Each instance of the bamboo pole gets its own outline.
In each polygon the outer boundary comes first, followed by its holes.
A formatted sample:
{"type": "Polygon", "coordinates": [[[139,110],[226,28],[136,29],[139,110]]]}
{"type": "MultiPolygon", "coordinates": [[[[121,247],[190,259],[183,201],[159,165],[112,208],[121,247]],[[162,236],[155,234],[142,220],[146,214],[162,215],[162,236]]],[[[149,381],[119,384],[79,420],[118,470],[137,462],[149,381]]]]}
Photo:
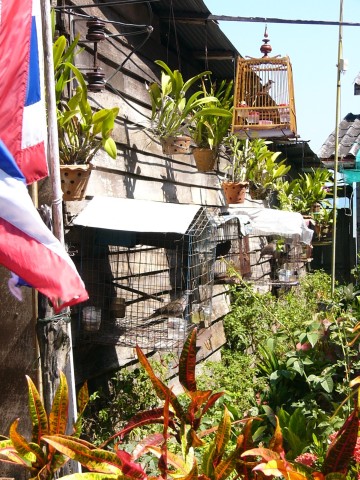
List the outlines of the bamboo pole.
{"type": "Polygon", "coordinates": [[[335,136],[335,148],[334,171],[333,200],[333,221],[332,244],[331,282],[331,294],[334,294],[336,279],[336,245],[337,223],[337,181],[338,175],[339,145],[339,128],[340,110],[341,88],[341,70],[342,48],[342,32],[343,10],[343,0],[340,0],[339,29],[338,48],[337,71],[336,105],[335,136]]]}
{"type": "MultiPolygon", "coordinates": [[[[53,226],[53,234],[65,246],[62,204],[62,194],[60,176],[60,167],[58,133],[57,126],[56,103],[54,75],[53,48],[53,43],[51,21],[51,0],[41,0],[43,36],[44,64],[46,99],[48,126],[48,147],[47,151],[48,157],[49,172],[53,195],[52,204],[53,226]]],[[[40,332],[44,354],[48,356],[56,355],[56,359],[50,358],[41,359],[49,371],[44,372],[47,376],[47,382],[43,382],[45,402],[47,406],[51,405],[54,391],[54,381],[58,378],[59,372],[50,370],[59,368],[63,370],[66,375],[69,386],[69,422],[72,426],[77,417],[76,394],[73,358],[73,347],[71,327],[71,322],[60,325],[47,324],[43,327],[38,324],[38,331],[40,332]],[[49,341],[53,336],[60,334],[57,338],[64,338],[63,343],[58,346],[58,350],[51,348],[56,342],[49,341]],[[61,329],[65,337],[60,337],[61,329]]],[[[72,462],[72,471],[79,472],[81,466],[76,462],[72,462]]]]}

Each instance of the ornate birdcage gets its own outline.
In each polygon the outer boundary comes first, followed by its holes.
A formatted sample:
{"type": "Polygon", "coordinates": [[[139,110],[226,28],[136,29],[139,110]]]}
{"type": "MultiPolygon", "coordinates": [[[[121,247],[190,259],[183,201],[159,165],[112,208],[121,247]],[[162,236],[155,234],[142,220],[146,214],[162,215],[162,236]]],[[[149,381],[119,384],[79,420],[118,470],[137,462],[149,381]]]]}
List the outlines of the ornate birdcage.
{"type": "Polygon", "coordinates": [[[293,81],[292,68],[289,57],[268,57],[272,49],[269,44],[267,30],[265,29],[263,44],[260,49],[264,56],[260,58],[238,58],[234,96],[234,103],[232,131],[241,137],[258,138],[292,138],[296,136],[296,118],[293,81]]]}

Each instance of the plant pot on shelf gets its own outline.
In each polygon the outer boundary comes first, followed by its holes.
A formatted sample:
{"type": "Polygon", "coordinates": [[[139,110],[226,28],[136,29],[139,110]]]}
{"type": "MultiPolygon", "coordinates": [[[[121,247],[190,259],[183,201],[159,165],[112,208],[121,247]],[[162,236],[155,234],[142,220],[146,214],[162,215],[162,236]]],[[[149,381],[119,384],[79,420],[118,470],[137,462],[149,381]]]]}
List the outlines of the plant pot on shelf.
{"type": "Polygon", "coordinates": [[[190,148],[191,142],[191,137],[184,135],[182,136],[176,136],[162,137],[161,140],[162,150],[164,154],[172,155],[179,154],[190,154],[191,152],[190,148]]]}
{"type": "Polygon", "coordinates": [[[235,204],[244,203],[247,189],[248,187],[248,182],[222,182],[222,188],[227,204],[235,204]]]}
{"type": "Polygon", "coordinates": [[[216,150],[208,148],[195,147],[192,152],[194,157],[197,168],[200,172],[205,172],[213,170],[217,154],[216,150]]]}
{"type": "Polygon", "coordinates": [[[60,172],[61,186],[63,193],[63,201],[81,200],[85,198],[86,192],[86,188],[90,177],[91,171],[91,164],[86,164],[84,165],[60,165],[60,172]]]}

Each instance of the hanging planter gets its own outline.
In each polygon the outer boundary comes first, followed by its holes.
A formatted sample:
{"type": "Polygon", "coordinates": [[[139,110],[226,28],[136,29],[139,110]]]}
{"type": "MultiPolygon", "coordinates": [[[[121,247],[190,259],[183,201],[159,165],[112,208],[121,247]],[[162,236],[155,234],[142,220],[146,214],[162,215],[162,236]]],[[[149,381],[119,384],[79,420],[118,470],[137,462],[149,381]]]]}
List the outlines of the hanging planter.
{"type": "Polygon", "coordinates": [[[100,329],[101,321],[101,308],[93,306],[87,306],[82,308],[82,325],[84,330],[90,332],[96,332],[100,329]]]}
{"type": "Polygon", "coordinates": [[[217,157],[217,153],[214,149],[206,148],[195,147],[192,152],[193,154],[198,171],[203,172],[210,171],[214,169],[215,161],[217,157]]]}
{"type": "Polygon", "coordinates": [[[172,155],[181,154],[190,154],[191,152],[190,148],[191,140],[191,136],[182,135],[184,136],[176,136],[162,137],[161,140],[162,150],[164,154],[172,155]]]}
{"type": "Polygon", "coordinates": [[[125,298],[119,297],[115,297],[112,301],[110,309],[113,314],[115,318],[124,318],[125,316],[126,309],[125,298]]]}
{"type": "Polygon", "coordinates": [[[235,204],[244,203],[247,189],[248,187],[248,182],[223,182],[222,187],[223,191],[227,204],[235,204]]]}
{"type": "Polygon", "coordinates": [[[61,186],[63,193],[63,200],[66,201],[81,200],[85,198],[87,185],[90,177],[91,171],[91,164],[86,164],[84,165],[60,165],[60,172],[61,186]]]}

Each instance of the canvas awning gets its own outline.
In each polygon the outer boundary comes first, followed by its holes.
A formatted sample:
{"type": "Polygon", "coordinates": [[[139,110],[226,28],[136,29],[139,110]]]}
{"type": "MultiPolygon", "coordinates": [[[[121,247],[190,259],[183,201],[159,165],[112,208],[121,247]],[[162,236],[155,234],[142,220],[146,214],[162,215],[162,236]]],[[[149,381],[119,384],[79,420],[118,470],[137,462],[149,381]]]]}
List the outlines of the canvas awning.
{"type": "Polygon", "coordinates": [[[246,215],[249,217],[251,224],[251,235],[268,236],[275,235],[287,238],[290,238],[297,234],[300,241],[306,244],[310,244],[313,236],[313,231],[307,225],[303,217],[300,213],[291,212],[280,210],[265,208],[248,207],[239,205],[235,207],[229,207],[228,212],[233,215],[246,215]]]}
{"type": "Polygon", "coordinates": [[[185,234],[197,214],[202,207],[197,205],[168,203],[110,197],[94,197],[73,221],[73,224],[86,227],[132,232],[171,233],[185,234]]]}

